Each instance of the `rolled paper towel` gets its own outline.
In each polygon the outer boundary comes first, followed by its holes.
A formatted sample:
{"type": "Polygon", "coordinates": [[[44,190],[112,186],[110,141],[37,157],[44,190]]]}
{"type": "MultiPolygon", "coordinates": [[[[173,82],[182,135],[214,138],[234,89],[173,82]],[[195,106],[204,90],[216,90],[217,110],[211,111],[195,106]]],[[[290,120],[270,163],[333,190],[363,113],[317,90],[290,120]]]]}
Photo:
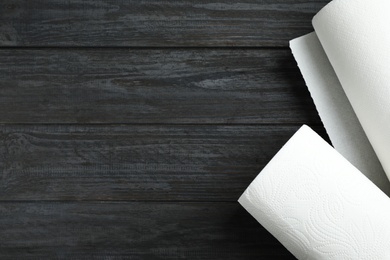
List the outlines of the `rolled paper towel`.
{"type": "Polygon", "coordinates": [[[290,139],[248,187],[239,199],[239,203],[287,248],[297,259],[390,259],[390,199],[376,186],[356,168],[307,126],[302,126],[300,130],[290,139]]]}
{"type": "Polygon", "coordinates": [[[390,50],[390,0],[335,0],[322,9],[313,19],[313,25],[318,37],[353,108],[384,169],[389,178],[390,176],[390,50]]]}
{"type": "Polygon", "coordinates": [[[335,147],[339,151],[384,191],[390,196],[390,184],[384,181],[382,167],[390,179],[390,28],[390,0],[334,0],[323,8],[313,19],[313,26],[316,33],[291,41],[290,45],[322,118],[331,140],[335,147]],[[362,129],[367,137],[362,137],[362,129]],[[374,157],[373,150],[380,162],[374,157]],[[340,115],[335,114],[336,109],[340,115]],[[367,143],[366,138],[372,146],[367,143]]]}

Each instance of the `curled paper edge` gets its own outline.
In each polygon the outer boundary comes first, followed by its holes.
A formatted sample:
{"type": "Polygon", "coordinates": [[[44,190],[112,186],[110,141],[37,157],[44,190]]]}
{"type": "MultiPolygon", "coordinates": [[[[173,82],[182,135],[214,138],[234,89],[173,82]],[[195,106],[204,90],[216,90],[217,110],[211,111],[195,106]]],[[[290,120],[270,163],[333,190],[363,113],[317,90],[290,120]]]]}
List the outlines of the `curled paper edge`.
{"type": "Polygon", "coordinates": [[[316,107],[334,148],[365,175],[385,193],[390,197],[390,183],[373,148],[368,139],[341,85],[329,61],[315,32],[308,34],[290,41],[290,47],[316,107]]]}

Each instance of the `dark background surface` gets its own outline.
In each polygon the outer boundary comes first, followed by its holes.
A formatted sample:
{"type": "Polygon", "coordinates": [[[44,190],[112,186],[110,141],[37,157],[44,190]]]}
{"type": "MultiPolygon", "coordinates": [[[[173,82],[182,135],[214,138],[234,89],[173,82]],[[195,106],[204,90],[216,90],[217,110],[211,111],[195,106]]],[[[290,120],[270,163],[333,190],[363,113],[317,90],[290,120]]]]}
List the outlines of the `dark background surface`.
{"type": "Polygon", "coordinates": [[[0,8],[0,259],[48,258],[151,259],[293,259],[292,255],[237,203],[238,197],[278,150],[302,124],[306,123],[327,139],[326,134],[300,73],[288,47],[288,40],[312,31],[311,18],[329,1],[323,0],[195,0],[132,0],[128,1],[98,0],[1,0],[0,8]]]}

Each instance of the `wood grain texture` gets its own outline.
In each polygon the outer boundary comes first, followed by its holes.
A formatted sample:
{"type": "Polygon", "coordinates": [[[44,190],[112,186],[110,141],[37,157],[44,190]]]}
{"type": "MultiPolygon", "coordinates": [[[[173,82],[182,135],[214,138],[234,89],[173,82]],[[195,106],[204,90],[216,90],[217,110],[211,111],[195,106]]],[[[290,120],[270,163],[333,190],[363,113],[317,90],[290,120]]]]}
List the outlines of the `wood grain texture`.
{"type": "Polygon", "coordinates": [[[0,254],[3,259],[224,259],[294,259],[290,253],[249,215],[238,203],[105,203],[99,202],[77,203],[64,202],[60,203],[51,202],[31,203],[3,203],[0,206],[2,238],[0,244],[0,254]]]}
{"type": "Polygon", "coordinates": [[[144,50],[126,49],[51,49],[4,49],[0,51],[0,123],[127,123],[138,123],[181,124],[185,123],[220,124],[260,124],[299,124],[303,123],[321,124],[311,98],[290,51],[285,50],[233,49],[148,49],[144,50]]]}
{"type": "MultiPolygon", "coordinates": [[[[1,179],[0,200],[152,200],[164,201],[169,200],[236,201],[241,194],[257,174],[300,126],[293,126],[121,126],[4,126],[0,128],[0,161],[1,179]]],[[[315,128],[325,137],[327,133],[321,128],[315,128]]]]}
{"type": "Polygon", "coordinates": [[[303,123],[309,124],[323,137],[328,140],[296,63],[287,47],[289,40],[312,31],[311,18],[330,0],[196,0],[1,0],[0,5],[0,228],[0,259],[265,259],[294,259],[291,254],[237,203],[238,197],[273,156],[303,123]]]}
{"type": "Polygon", "coordinates": [[[246,0],[237,2],[233,0],[184,0],[180,1],[172,0],[141,0],[33,0],[2,0],[0,4],[0,46],[143,46],[255,46],[259,47],[268,46],[287,46],[289,40],[312,31],[311,22],[312,18],[329,0],[246,0]]]}

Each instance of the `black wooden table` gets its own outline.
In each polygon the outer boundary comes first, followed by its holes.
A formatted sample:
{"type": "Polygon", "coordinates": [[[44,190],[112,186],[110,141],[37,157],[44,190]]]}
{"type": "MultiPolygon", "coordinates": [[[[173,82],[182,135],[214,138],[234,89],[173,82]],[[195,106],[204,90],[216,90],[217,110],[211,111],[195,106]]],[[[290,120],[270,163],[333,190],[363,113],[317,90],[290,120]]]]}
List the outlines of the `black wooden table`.
{"type": "Polygon", "coordinates": [[[312,31],[311,18],[329,1],[325,0],[180,0],[33,0],[1,0],[0,8],[0,259],[48,258],[151,259],[293,259],[292,255],[282,246],[237,203],[238,197],[278,150],[302,124],[306,123],[326,138],[326,134],[300,73],[288,47],[288,40],[312,31]]]}

